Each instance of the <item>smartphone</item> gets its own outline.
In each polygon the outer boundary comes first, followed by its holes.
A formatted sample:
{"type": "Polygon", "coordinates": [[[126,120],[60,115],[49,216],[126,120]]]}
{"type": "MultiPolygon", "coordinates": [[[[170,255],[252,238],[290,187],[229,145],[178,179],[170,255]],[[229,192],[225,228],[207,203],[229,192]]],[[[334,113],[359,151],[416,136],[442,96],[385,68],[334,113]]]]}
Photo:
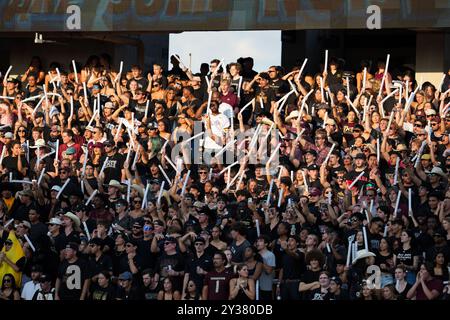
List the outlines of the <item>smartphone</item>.
{"type": "Polygon", "coordinates": [[[248,200],[248,204],[252,204],[252,198],[249,198],[248,200]]]}

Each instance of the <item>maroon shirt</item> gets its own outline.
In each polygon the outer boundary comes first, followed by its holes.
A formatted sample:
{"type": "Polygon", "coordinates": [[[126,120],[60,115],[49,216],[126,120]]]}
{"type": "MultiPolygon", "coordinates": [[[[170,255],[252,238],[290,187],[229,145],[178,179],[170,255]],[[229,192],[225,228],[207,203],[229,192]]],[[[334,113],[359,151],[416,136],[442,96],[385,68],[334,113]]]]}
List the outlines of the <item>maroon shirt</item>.
{"type": "Polygon", "coordinates": [[[229,300],[229,282],[234,276],[226,270],[219,273],[214,270],[210,272],[205,276],[204,281],[204,285],[208,286],[208,293],[207,300],[229,300]]]}
{"type": "Polygon", "coordinates": [[[234,108],[238,105],[238,99],[237,95],[232,92],[227,92],[229,93],[225,95],[221,94],[220,99],[222,103],[226,103],[230,105],[234,108]]]}
{"type": "Polygon", "coordinates": [[[109,210],[102,208],[100,209],[93,209],[93,210],[89,212],[89,217],[92,219],[97,220],[97,222],[101,221],[112,222],[114,219],[114,217],[109,210]]]}
{"type": "MultiPolygon", "coordinates": [[[[428,281],[424,281],[429,291],[436,290],[440,293],[442,293],[443,289],[443,284],[441,280],[436,278],[434,278],[428,281]]],[[[423,289],[421,284],[417,287],[416,296],[416,300],[428,300],[428,299],[423,289]]]]}

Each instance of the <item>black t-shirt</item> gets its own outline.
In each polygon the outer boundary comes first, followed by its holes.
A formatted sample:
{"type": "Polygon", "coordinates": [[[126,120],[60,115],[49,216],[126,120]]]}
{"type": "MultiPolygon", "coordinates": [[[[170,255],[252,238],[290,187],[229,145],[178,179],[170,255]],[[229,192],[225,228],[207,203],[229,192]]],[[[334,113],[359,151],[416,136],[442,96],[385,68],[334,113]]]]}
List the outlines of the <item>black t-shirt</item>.
{"type": "MultiPolygon", "coordinates": [[[[321,271],[318,271],[306,270],[301,279],[301,283],[302,282],[306,284],[309,284],[314,282],[319,281],[319,278],[321,271]]],[[[303,297],[304,299],[311,300],[312,298],[312,292],[315,290],[311,291],[308,290],[308,291],[303,292],[303,297]]]]}
{"type": "Polygon", "coordinates": [[[141,263],[142,269],[152,268],[153,269],[155,265],[156,261],[156,256],[151,251],[151,240],[145,240],[143,239],[138,241],[137,252],[137,256],[138,254],[141,258],[141,263]]]}
{"type": "MultiPolygon", "coordinates": [[[[181,253],[177,253],[173,255],[168,255],[164,252],[157,261],[155,269],[160,275],[160,279],[168,277],[168,270],[172,269],[177,272],[185,271],[185,258],[181,253]]],[[[176,276],[172,277],[174,281],[173,282],[173,286],[175,290],[182,290],[182,276],[176,276]]]]}
{"type": "Polygon", "coordinates": [[[380,242],[382,238],[382,236],[378,234],[373,234],[369,231],[367,235],[368,239],[369,251],[371,251],[378,250],[379,248],[380,242]]]}
{"type": "Polygon", "coordinates": [[[148,287],[143,286],[142,291],[143,295],[145,300],[157,300],[157,296],[160,289],[160,287],[159,285],[152,289],[148,287]]]}
{"type": "Polygon", "coordinates": [[[89,277],[87,261],[78,258],[74,263],[70,263],[66,260],[63,261],[60,266],[58,272],[58,278],[60,279],[61,283],[59,291],[59,296],[61,300],[78,300],[80,299],[84,283],[89,277]]]}
{"type": "Polygon", "coordinates": [[[208,272],[212,270],[213,266],[212,261],[214,260],[205,252],[199,258],[195,252],[187,258],[186,263],[185,269],[185,273],[189,273],[189,278],[195,282],[197,290],[201,290],[203,283],[204,279],[204,275],[199,275],[197,272],[197,266],[208,272]]]}
{"type": "Polygon", "coordinates": [[[91,287],[91,291],[90,300],[99,301],[108,301],[115,300],[116,296],[117,290],[112,284],[110,284],[105,288],[104,288],[100,286],[96,283],[94,283],[91,287]]]}
{"type": "MultiPolygon", "coordinates": [[[[104,178],[104,183],[107,184],[111,181],[109,180],[113,180],[121,181],[121,169],[123,168],[123,164],[125,160],[124,156],[120,154],[116,153],[113,156],[109,157],[108,162],[104,170],[105,180],[104,178]]],[[[101,159],[100,160],[100,168],[102,167],[104,162],[106,159],[106,155],[103,155],[101,159]]]]}
{"type": "Polygon", "coordinates": [[[101,272],[106,270],[112,272],[113,270],[113,266],[111,257],[107,255],[102,254],[98,260],[96,260],[95,256],[90,256],[89,259],[89,273],[90,277],[97,275],[101,272]]]}
{"type": "Polygon", "coordinates": [[[407,266],[413,266],[414,262],[414,256],[418,256],[419,255],[417,251],[416,250],[412,248],[405,250],[401,247],[395,251],[396,257],[396,261],[397,265],[399,264],[403,264],[407,266]]]}
{"type": "MultiPolygon", "coordinates": [[[[13,172],[13,175],[18,177],[19,180],[23,179],[23,177],[22,173],[18,171],[18,157],[8,156],[3,159],[2,164],[3,168],[7,168],[9,172],[13,172]]],[[[21,156],[21,160],[22,168],[27,170],[28,173],[28,164],[25,156],[21,156]]]]}
{"type": "Polygon", "coordinates": [[[288,82],[284,80],[280,79],[275,79],[277,80],[271,80],[269,84],[270,88],[274,91],[277,98],[278,99],[282,97],[282,96],[290,91],[290,86],[288,82]]]}
{"type": "MultiPolygon", "coordinates": [[[[369,174],[368,174],[366,169],[363,171],[365,171],[364,175],[359,179],[353,187],[356,187],[359,191],[369,180],[369,174]]],[[[361,171],[357,171],[353,170],[347,173],[345,178],[350,185],[361,173],[361,171]]]]}
{"type": "Polygon", "coordinates": [[[65,248],[68,243],[73,242],[80,243],[80,233],[76,231],[73,230],[70,234],[66,235],[64,232],[64,230],[61,234],[62,236],[61,241],[63,244],[63,248],[65,248]]]}
{"type": "MultiPolygon", "coordinates": [[[[135,119],[140,120],[140,122],[145,115],[145,111],[147,102],[141,103],[140,104],[137,100],[131,99],[129,103],[130,108],[135,112],[135,119]]],[[[154,104],[149,102],[149,106],[147,114],[148,119],[153,113],[154,115],[154,104]]]]}
{"type": "Polygon", "coordinates": [[[297,280],[301,279],[305,269],[305,257],[304,253],[297,249],[296,254],[297,252],[297,257],[284,253],[282,260],[283,276],[283,280],[290,279],[295,279],[297,280]]]}
{"type": "Polygon", "coordinates": [[[244,242],[239,245],[238,246],[234,240],[233,242],[230,249],[232,253],[232,262],[238,263],[242,263],[244,260],[244,253],[247,247],[251,246],[250,242],[246,240],[244,242]]]}
{"type": "Polygon", "coordinates": [[[255,91],[256,92],[255,107],[255,112],[259,112],[263,111],[267,113],[270,113],[271,105],[272,101],[276,101],[276,97],[275,92],[273,89],[268,86],[269,87],[263,88],[257,87],[255,91]],[[262,99],[263,103],[263,110],[261,107],[260,98],[262,99]]]}
{"type": "Polygon", "coordinates": [[[328,292],[322,292],[320,288],[314,290],[312,290],[309,296],[309,300],[332,300],[330,299],[334,296],[332,294],[327,291],[328,292]]]}

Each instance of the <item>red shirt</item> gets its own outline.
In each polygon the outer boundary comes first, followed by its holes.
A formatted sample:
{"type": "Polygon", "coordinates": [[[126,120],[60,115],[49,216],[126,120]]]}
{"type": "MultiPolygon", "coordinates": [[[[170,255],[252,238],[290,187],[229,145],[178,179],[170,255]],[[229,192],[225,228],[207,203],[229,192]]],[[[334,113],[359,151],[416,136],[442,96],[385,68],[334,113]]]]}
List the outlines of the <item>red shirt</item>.
{"type": "Polygon", "coordinates": [[[75,148],[76,151],[75,156],[76,160],[78,161],[83,153],[82,149],[80,145],[76,143],[70,146],[69,146],[66,144],[61,144],[59,147],[59,152],[58,159],[60,159],[61,160],[63,152],[65,152],[68,148],[72,147],[75,148]]]}

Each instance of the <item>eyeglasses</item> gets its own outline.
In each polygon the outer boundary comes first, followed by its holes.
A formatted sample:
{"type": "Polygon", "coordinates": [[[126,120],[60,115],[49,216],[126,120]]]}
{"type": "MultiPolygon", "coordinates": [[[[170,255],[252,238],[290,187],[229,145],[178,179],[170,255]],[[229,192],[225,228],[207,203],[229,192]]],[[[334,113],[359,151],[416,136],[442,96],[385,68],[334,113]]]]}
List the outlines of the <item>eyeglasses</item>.
{"type": "Polygon", "coordinates": [[[423,126],[420,124],[414,124],[414,127],[422,128],[423,126]]]}
{"type": "Polygon", "coordinates": [[[203,172],[199,172],[199,174],[207,174],[207,172],[201,171],[203,172]]]}
{"type": "Polygon", "coordinates": [[[194,244],[196,245],[194,246],[198,246],[205,245],[203,243],[199,242],[194,244]]]}
{"type": "Polygon", "coordinates": [[[135,203],[141,203],[141,200],[139,199],[132,201],[135,203]]]}

